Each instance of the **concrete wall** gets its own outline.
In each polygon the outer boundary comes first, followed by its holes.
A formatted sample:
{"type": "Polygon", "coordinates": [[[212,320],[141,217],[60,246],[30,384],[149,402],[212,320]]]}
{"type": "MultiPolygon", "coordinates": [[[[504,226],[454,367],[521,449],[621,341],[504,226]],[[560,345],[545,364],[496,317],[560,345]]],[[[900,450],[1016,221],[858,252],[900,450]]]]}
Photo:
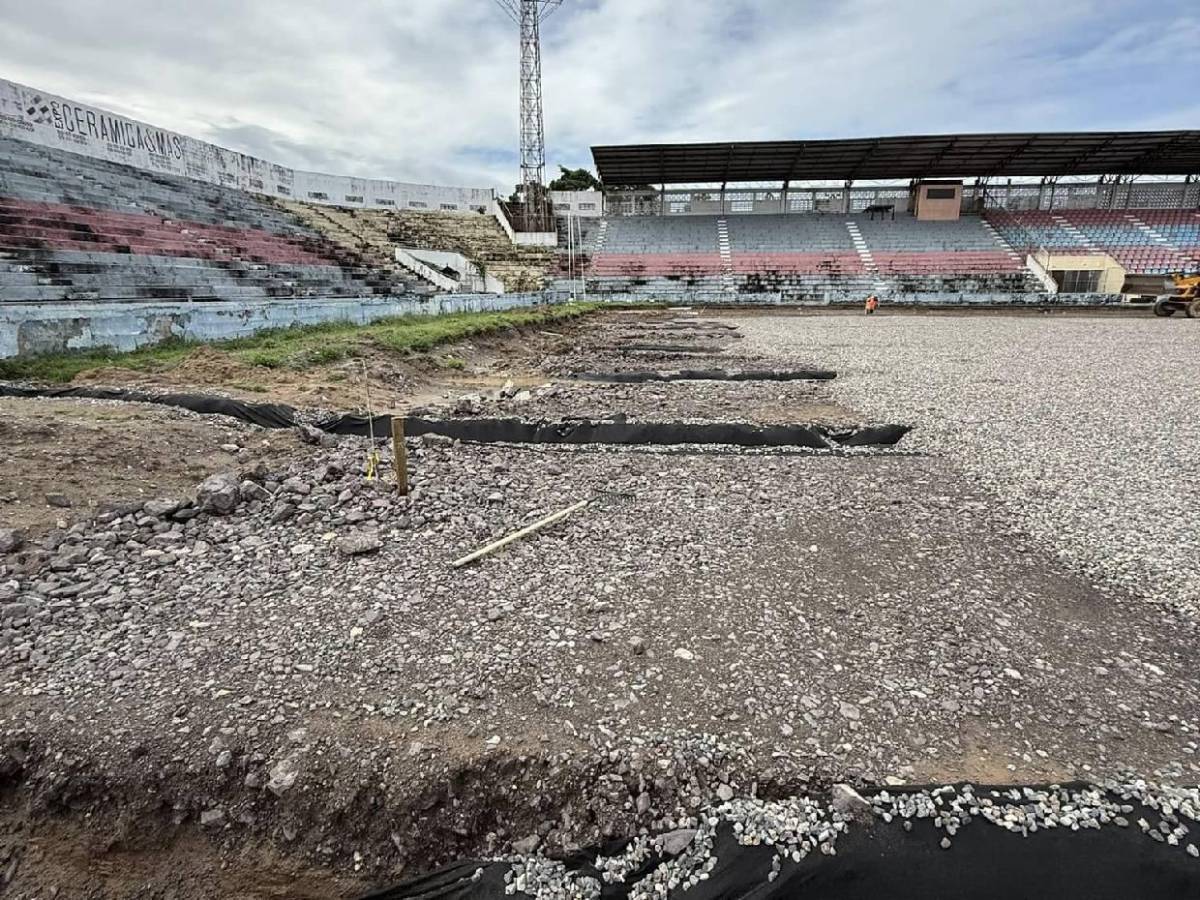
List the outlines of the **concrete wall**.
{"type": "Polygon", "coordinates": [[[551,232],[515,232],[514,242],[519,245],[526,246],[555,247],[558,242],[558,233],[553,231],[551,232]]]}
{"type": "MultiPolygon", "coordinates": [[[[923,307],[988,307],[993,306],[1064,307],[1117,306],[1121,304],[1121,297],[1103,294],[1062,294],[1051,296],[1042,293],[1008,294],[925,292],[888,296],[881,301],[880,310],[890,307],[914,308],[923,307]]],[[[674,293],[588,293],[587,301],[617,304],[668,302],[674,305],[686,304],[731,306],[750,305],[769,305],[849,307],[863,308],[862,294],[827,294],[825,300],[813,301],[786,299],[778,292],[741,293],[737,292],[682,290],[674,293]]]]}
{"type": "Polygon", "coordinates": [[[1107,254],[1074,255],[1070,254],[1055,254],[1042,251],[1034,255],[1037,261],[1047,272],[1060,271],[1101,271],[1097,291],[1106,294],[1120,294],[1127,276],[1126,271],[1114,258],[1107,254]]]}
{"type": "Polygon", "coordinates": [[[502,294],[506,293],[503,281],[493,276],[483,274],[478,266],[460,253],[449,251],[428,250],[419,248],[398,248],[397,255],[403,252],[425,264],[436,269],[450,268],[456,272],[461,292],[491,293],[502,294]]]}
{"type": "Polygon", "coordinates": [[[556,301],[557,297],[544,294],[446,294],[429,298],[347,299],[221,303],[90,303],[16,304],[0,306],[0,358],[105,347],[126,351],[172,339],[211,341],[244,337],[263,330],[337,322],[363,324],[400,315],[435,315],[463,312],[504,310],[556,301]]]}
{"type": "Polygon", "coordinates": [[[555,214],[559,216],[573,215],[586,218],[600,217],[604,215],[604,194],[600,191],[551,191],[550,196],[555,214]]]}
{"type": "Polygon", "coordinates": [[[349,207],[428,210],[433,211],[493,211],[496,206],[493,189],[426,185],[388,180],[344,177],[291,169],[16,83],[0,79],[0,136],[126,165],[151,172],[180,176],[270,196],[349,207]]]}
{"type": "MultiPolygon", "coordinates": [[[[578,298],[603,303],[654,303],[720,305],[778,305],[863,307],[864,297],[863,291],[824,290],[805,298],[780,291],[743,292],[721,290],[703,286],[690,287],[684,284],[652,285],[630,289],[626,286],[604,285],[593,279],[588,279],[586,296],[577,290],[578,298]]],[[[1034,306],[1051,308],[1061,306],[1113,306],[1122,304],[1122,296],[1103,294],[1064,294],[992,292],[923,291],[907,293],[881,294],[881,308],[937,306],[947,307],[1002,306],[1034,306]]],[[[546,294],[556,300],[567,299],[573,282],[563,277],[552,280],[546,294]]]]}

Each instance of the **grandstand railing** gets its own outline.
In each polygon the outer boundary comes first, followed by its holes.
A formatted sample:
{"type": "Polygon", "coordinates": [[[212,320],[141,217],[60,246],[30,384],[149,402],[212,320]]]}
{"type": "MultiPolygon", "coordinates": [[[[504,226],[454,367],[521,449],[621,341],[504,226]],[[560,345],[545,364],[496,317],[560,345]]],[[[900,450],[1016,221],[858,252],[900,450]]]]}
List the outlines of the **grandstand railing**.
{"type": "Polygon", "coordinates": [[[990,218],[1017,232],[1021,237],[1025,248],[1034,248],[1034,256],[1046,250],[1044,243],[1032,232],[1028,230],[1010,210],[1006,203],[1006,199],[1001,199],[984,186],[982,197],[982,207],[981,212],[988,214],[990,218]]]}
{"type": "MultiPolygon", "coordinates": [[[[606,217],[795,214],[842,214],[859,212],[872,205],[893,204],[898,211],[907,208],[910,189],[908,185],[822,186],[791,185],[784,191],[781,184],[766,185],[702,186],[610,190],[606,192],[605,211],[606,217]]],[[[1110,209],[1141,208],[1195,208],[1200,206],[1200,182],[1172,181],[1106,182],[1028,182],[989,184],[963,183],[962,213],[978,214],[981,197],[990,207],[1001,206],[1009,210],[1110,209]]]]}

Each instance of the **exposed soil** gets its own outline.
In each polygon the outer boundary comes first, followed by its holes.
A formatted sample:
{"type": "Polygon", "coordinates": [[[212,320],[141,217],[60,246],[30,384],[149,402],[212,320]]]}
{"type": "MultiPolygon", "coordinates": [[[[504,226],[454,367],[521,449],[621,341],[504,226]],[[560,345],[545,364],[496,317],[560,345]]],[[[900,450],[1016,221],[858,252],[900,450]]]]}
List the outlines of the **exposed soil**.
{"type": "Polygon", "coordinates": [[[7,888],[0,892],[10,898],[159,898],[216,897],[240,900],[324,900],[358,894],[353,878],[333,876],[327,871],[290,860],[268,845],[249,844],[215,864],[210,839],[189,829],[177,829],[167,822],[154,834],[127,821],[111,823],[111,831],[89,827],[69,818],[40,820],[33,830],[27,814],[11,812],[0,819],[0,865],[7,888]],[[35,879],[24,877],[23,869],[36,871],[35,879]]]}
{"type": "Polygon", "coordinates": [[[211,474],[269,459],[275,464],[305,451],[292,432],[267,433],[228,419],[199,416],[160,406],[99,401],[0,398],[0,445],[5,449],[0,478],[0,526],[26,529],[31,536],[89,519],[111,505],[168,496],[190,496],[199,481],[211,474]],[[48,505],[47,495],[63,495],[68,506],[48,505]]]}
{"type": "Polygon", "coordinates": [[[340,411],[364,411],[369,403],[378,412],[402,409],[405,405],[439,399],[464,387],[527,375],[546,353],[569,351],[584,325],[579,322],[560,322],[553,332],[531,328],[511,330],[502,334],[480,336],[423,353],[397,354],[366,345],[358,356],[332,364],[310,365],[300,368],[254,366],[246,363],[229,353],[213,347],[198,347],[178,364],[159,371],[132,370],[119,367],[104,367],[80,373],[73,383],[224,394],[251,402],[280,402],[299,407],[340,411]]]}

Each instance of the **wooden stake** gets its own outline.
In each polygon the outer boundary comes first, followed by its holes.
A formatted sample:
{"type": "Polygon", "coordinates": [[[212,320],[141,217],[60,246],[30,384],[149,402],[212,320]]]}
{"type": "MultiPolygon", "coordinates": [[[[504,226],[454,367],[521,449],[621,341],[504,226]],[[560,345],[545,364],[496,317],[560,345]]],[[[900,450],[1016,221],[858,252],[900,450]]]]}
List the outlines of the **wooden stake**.
{"type": "Polygon", "coordinates": [[[409,492],[407,464],[407,453],[404,434],[404,421],[401,416],[393,415],[391,419],[392,427],[392,435],[394,447],[394,464],[397,483],[397,489],[400,495],[407,496],[409,492]]]}
{"type": "Polygon", "coordinates": [[[565,509],[550,515],[530,525],[453,562],[453,567],[458,568],[484,557],[523,537],[527,536],[561,520],[590,504],[593,500],[589,499],[575,504],[565,509]]]}

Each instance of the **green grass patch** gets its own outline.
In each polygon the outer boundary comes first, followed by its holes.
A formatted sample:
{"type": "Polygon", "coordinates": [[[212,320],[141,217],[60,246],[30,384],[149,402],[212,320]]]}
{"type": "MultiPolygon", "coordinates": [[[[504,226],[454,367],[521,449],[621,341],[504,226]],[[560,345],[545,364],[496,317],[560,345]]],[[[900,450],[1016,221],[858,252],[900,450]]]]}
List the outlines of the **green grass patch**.
{"type": "Polygon", "coordinates": [[[195,347],[180,341],[170,341],[130,352],[121,352],[106,348],[29,357],[0,359],[0,379],[51,382],[68,382],[80,372],[108,366],[116,366],[145,371],[158,371],[168,369],[182,361],[195,347]]]}
{"type": "Polygon", "coordinates": [[[577,304],[521,308],[504,312],[463,313],[441,316],[408,316],[384,320],[364,326],[336,323],[269,331],[229,341],[205,343],[169,342],[124,353],[111,350],[90,350],[0,360],[0,379],[67,383],[81,372],[110,365],[142,371],[166,371],[179,363],[199,346],[213,346],[254,367],[304,369],[337,362],[376,348],[404,354],[423,352],[443,344],[517,328],[541,325],[578,318],[599,309],[599,304],[577,304]]]}

